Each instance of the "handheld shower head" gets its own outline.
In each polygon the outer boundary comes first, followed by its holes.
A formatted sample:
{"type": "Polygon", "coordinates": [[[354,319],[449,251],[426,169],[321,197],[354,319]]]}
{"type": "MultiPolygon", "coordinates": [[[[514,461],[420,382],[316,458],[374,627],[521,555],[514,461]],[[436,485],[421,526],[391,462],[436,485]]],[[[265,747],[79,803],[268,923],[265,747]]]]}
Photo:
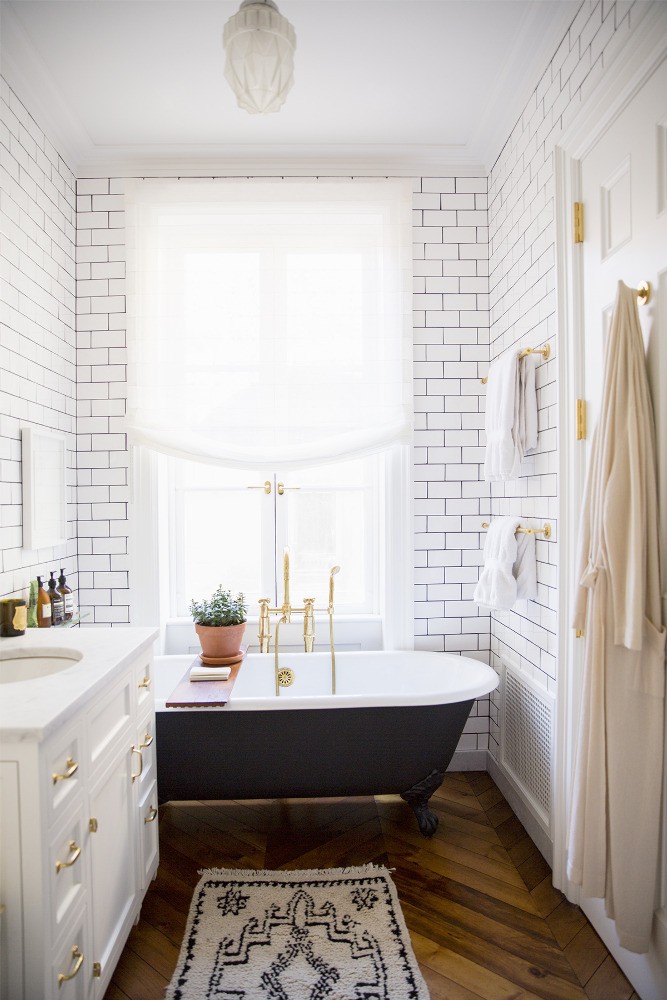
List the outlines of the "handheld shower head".
{"type": "Polygon", "coordinates": [[[334,587],[334,576],[340,572],[340,566],[336,565],[330,569],[329,592],[329,608],[331,611],[333,607],[334,587]]]}

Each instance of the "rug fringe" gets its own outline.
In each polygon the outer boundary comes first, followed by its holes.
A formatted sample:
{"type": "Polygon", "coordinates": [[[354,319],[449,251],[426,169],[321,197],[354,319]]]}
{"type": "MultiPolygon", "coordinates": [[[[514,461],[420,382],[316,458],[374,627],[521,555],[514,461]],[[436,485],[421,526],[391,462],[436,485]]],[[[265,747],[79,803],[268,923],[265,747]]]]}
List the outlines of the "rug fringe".
{"type": "Polygon", "coordinates": [[[361,876],[367,874],[378,874],[395,872],[396,868],[388,868],[384,865],[369,864],[358,866],[350,866],[342,868],[333,868],[298,870],[238,869],[210,868],[197,870],[200,878],[211,877],[264,878],[271,879],[277,875],[286,876],[296,879],[300,878],[333,877],[361,876]]]}

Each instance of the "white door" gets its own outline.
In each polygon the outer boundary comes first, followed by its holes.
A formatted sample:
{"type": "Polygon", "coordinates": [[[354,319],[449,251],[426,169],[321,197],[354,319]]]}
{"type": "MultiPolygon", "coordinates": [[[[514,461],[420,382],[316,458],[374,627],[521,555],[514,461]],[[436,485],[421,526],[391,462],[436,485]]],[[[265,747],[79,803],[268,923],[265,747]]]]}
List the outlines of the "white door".
{"type": "MultiPolygon", "coordinates": [[[[581,161],[581,199],[584,205],[585,235],[583,247],[583,287],[585,350],[584,394],[587,404],[588,430],[586,448],[588,453],[600,406],[604,346],[619,279],[636,288],[644,280],[652,285],[648,304],[640,304],[639,311],[647,355],[647,365],[656,421],[661,520],[661,547],[664,596],[667,565],[667,60],[663,62],[581,161]]],[[[642,997],[660,996],[647,979],[644,992],[636,981],[642,974],[641,966],[663,969],[667,978],[667,951],[661,943],[659,956],[654,952],[648,956],[615,955],[629,974],[632,969],[635,986],[642,997]]],[[[600,901],[582,900],[582,906],[609,946],[616,940],[600,901]]],[[[667,865],[663,863],[663,885],[658,888],[658,897],[663,907],[667,904],[667,865]]],[[[667,912],[663,908],[664,932],[667,937],[667,912]]],[[[583,493],[583,480],[577,487],[583,493]]],[[[574,651],[581,658],[581,648],[574,651]]]]}

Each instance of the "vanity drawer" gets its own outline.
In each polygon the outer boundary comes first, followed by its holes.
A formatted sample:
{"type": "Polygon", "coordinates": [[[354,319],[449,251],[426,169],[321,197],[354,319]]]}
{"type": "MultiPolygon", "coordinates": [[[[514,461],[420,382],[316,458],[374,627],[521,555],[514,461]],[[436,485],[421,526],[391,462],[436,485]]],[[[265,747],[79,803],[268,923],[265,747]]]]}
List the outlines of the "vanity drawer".
{"type": "Polygon", "coordinates": [[[153,682],[153,660],[151,652],[148,652],[136,662],[134,669],[135,686],[137,701],[137,710],[139,717],[154,704],[154,695],[152,686],[153,682]]]}
{"type": "Polygon", "coordinates": [[[46,1000],[87,1000],[92,995],[93,965],[89,927],[89,915],[84,907],[82,914],[64,930],[63,939],[53,952],[53,957],[45,996],[46,1000]]]}
{"type": "Polygon", "coordinates": [[[82,791],[84,784],[84,746],[83,727],[77,726],[53,738],[49,743],[44,756],[44,766],[47,789],[46,796],[47,820],[49,828],[56,822],[67,808],[71,807],[82,791]]]}
{"type": "MultiPolygon", "coordinates": [[[[156,777],[156,762],[155,721],[154,715],[149,715],[138,729],[138,741],[135,745],[141,752],[141,773],[137,778],[139,800],[143,797],[145,790],[156,777]]],[[[132,766],[136,769],[136,764],[132,766]]]]}
{"type": "Polygon", "coordinates": [[[49,850],[49,878],[51,905],[51,924],[54,942],[59,940],[62,929],[66,924],[85,895],[86,873],[87,820],[81,806],[76,812],[59,825],[57,831],[52,838],[49,850]]]}

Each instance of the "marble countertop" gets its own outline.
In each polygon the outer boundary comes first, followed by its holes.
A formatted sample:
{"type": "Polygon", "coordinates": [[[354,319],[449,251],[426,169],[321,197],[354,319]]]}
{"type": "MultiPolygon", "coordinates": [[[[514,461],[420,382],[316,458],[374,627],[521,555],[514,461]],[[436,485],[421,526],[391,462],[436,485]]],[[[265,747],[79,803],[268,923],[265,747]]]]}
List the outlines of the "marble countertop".
{"type": "Polygon", "coordinates": [[[135,657],[151,646],[158,633],[158,629],[133,627],[113,628],[84,628],[71,629],[29,629],[22,637],[0,638],[0,674],[3,658],[8,659],[20,650],[34,649],[43,655],[49,650],[55,655],[71,649],[82,654],[81,660],[71,666],[44,677],[10,683],[0,683],[0,742],[11,742],[44,739],[74,715],[114,674],[130,664],[135,657]]]}

